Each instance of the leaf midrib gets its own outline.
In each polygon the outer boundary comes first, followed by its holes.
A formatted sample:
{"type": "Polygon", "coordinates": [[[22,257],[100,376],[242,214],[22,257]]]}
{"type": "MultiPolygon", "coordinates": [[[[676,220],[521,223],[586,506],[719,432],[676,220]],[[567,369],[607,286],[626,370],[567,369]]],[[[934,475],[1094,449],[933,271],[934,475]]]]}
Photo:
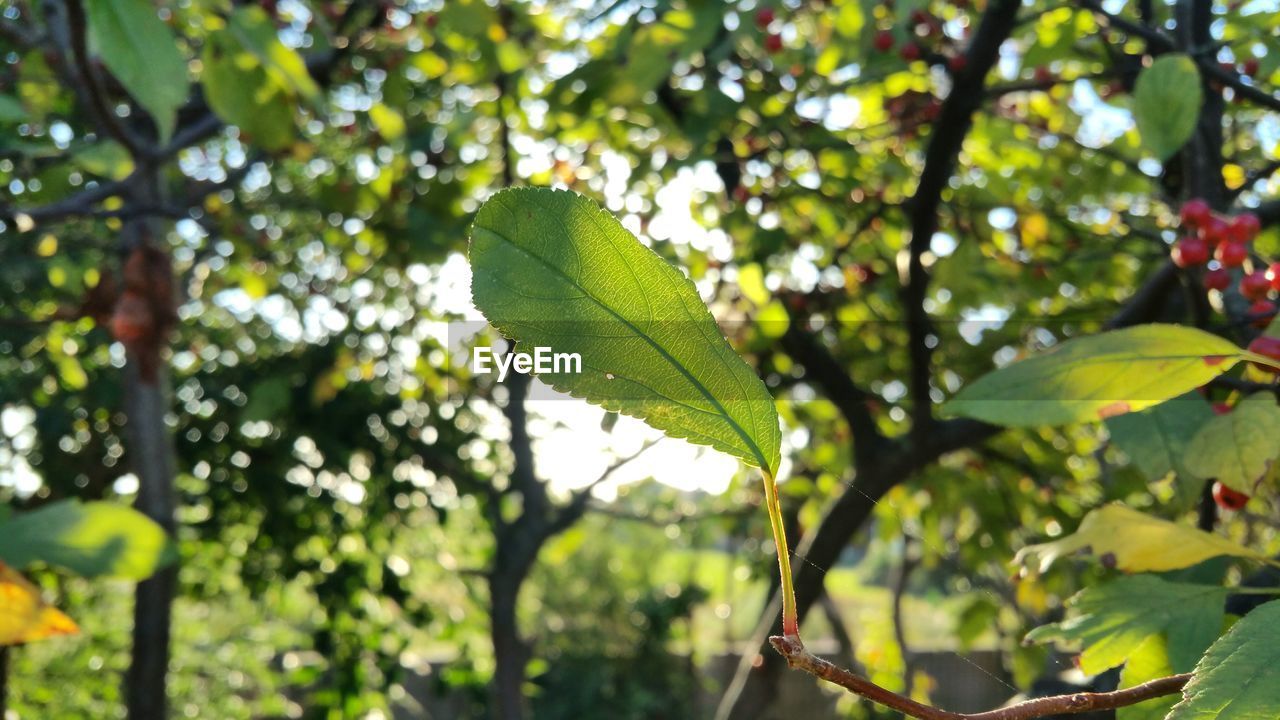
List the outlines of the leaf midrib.
{"type": "Polygon", "coordinates": [[[545,267],[557,274],[592,302],[616,318],[649,344],[672,366],[686,377],[746,444],[759,463],[759,467],[769,474],[773,472],[758,445],[728,413],[723,406],[696,377],[657,342],[626,318],[600,300],[561,269],[537,254],[521,246],[500,232],[491,228],[477,226],[478,229],[488,232],[518,251],[536,260],[545,267]]]}

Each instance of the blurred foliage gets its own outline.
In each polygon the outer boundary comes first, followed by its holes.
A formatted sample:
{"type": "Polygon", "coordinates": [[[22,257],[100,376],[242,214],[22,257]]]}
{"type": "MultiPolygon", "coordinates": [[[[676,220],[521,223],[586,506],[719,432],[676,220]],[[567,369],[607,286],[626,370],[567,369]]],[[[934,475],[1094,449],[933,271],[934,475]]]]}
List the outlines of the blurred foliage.
{"type": "MultiPolygon", "coordinates": [[[[949,73],[985,2],[766,2],[778,17],[761,30],[753,0],[351,2],[186,0],[161,3],[155,43],[176,46],[192,84],[174,135],[206,104],[223,124],[161,166],[169,202],[165,237],[183,297],[170,362],[179,468],[181,572],[170,689],[176,713],[207,717],[374,717],[443,694],[459,716],[483,717],[493,667],[483,578],[494,556],[493,520],[520,510],[491,500],[512,469],[501,387],[468,371],[449,322],[467,316],[464,235],[478,204],[505,181],[572,188],[599,200],[659,253],[684,269],[779,400],[791,477],[781,486],[788,513],[808,529],[841,492],[856,492],[848,425],[777,344],[777,324],[734,322],[749,317],[821,319],[818,335],[863,388],[882,432],[905,435],[908,359],[898,276],[908,235],[908,208],[949,73]],[[926,35],[909,17],[919,8],[937,19],[926,35]],[[926,60],[903,59],[905,42],[925,44],[926,60]],[[893,51],[876,50],[878,32],[892,36],[893,51]]],[[[962,151],[930,253],[938,401],[997,364],[1096,329],[1168,254],[1182,179],[1145,150],[1131,117],[1139,44],[1101,29],[1093,14],[1055,1],[1027,2],[962,151]]],[[[117,199],[86,216],[26,227],[11,210],[46,206],[138,171],[127,151],[101,135],[63,75],[62,58],[24,35],[62,1],[4,3],[0,39],[0,179],[5,186],[0,295],[0,498],[25,511],[63,498],[128,502],[136,491],[121,413],[123,349],[107,328],[73,312],[119,263],[117,199]]],[[[773,568],[759,491],[744,473],[721,498],[625,492],[610,508],[629,515],[694,518],[697,530],[672,534],[592,516],[548,546],[521,602],[522,628],[535,650],[527,685],[537,717],[585,717],[589,708],[618,703],[632,717],[680,717],[670,698],[723,689],[695,671],[753,625],[773,568]],[[679,569],[689,549],[731,556],[722,589],[679,569]]],[[[1116,500],[1185,522],[1195,496],[1132,465],[1097,426],[1012,431],[933,466],[891,490],[831,581],[844,608],[867,586],[888,585],[908,543],[919,558],[907,588],[952,632],[941,650],[997,649],[1018,688],[1061,661],[1020,641],[1028,628],[1061,617],[1064,598],[1110,572],[1093,564],[1059,563],[1039,578],[1011,579],[1009,561],[1019,548],[1072,531],[1089,509],[1116,500]]],[[[81,636],[19,649],[11,670],[9,706],[21,717],[119,717],[128,649],[129,586],[86,582],[43,568],[32,576],[81,625],[81,636]]],[[[1253,104],[1229,105],[1223,182],[1248,206],[1278,191],[1268,169],[1279,155],[1274,118],[1253,104]]],[[[1218,8],[1222,62],[1259,61],[1258,83],[1280,72],[1280,15],[1251,3],[1218,8]]],[[[875,679],[902,687],[899,649],[883,601],[850,622],[858,660],[886,660],[875,679]]],[[[1225,535],[1266,553],[1276,551],[1274,497],[1224,521],[1225,535]]],[[[1185,321],[1190,309],[1175,298],[1163,319],[1185,321]]],[[[1269,228],[1256,247],[1274,252],[1280,233],[1269,228]]],[[[117,62],[101,72],[133,89],[117,62]]],[[[142,108],[132,107],[138,129],[151,130],[142,108]]],[[[175,100],[138,98],[152,112],[175,100]]],[[[1246,327],[1214,327],[1239,342],[1246,327]]],[[[1159,23],[1173,10],[1155,2],[1159,23]]]]}

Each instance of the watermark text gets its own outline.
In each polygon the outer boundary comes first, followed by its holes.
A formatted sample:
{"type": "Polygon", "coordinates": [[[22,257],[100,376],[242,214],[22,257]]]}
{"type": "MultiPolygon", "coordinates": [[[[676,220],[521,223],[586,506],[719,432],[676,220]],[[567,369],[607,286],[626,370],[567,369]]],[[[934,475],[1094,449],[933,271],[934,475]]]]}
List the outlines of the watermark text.
{"type": "Polygon", "coordinates": [[[491,347],[478,346],[473,348],[471,369],[474,374],[488,374],[497,369],[498,381],[502,382],[511,370],[521,374],[542,374],[547,373],[580,374],[582,370],[582,360],[580,354],[574,353],[555,352],[551,347],[536,346],[532,353],[518,352],[510,352],[501,356],[497,355],[491,347]]]}

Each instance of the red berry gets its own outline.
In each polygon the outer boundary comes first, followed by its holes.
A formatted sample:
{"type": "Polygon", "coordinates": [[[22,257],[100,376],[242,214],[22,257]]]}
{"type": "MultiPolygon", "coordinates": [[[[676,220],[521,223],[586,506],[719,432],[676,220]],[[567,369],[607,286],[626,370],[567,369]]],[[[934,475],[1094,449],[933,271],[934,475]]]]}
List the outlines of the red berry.
{"type": "Polygon", "coordinates": [[[1206,271],[1202,279],[1204,287],[1208,290],[1214,290],[1223,291],[1231,284],[1231,277],[1229,272],[1223,268],[1218,268],[1206,271]]]}
{"type": "Polygon", "coordinates": [[[1218,245],[1215,257],[1224,267],[1239,267],[1244,263],[1248,256],[1248,249],[1242,244],[1230,242],[1225,242],[1218,245]]]}
{"type": "Polygon", "coordinates": [[[892,49],[895,43],[894,36],[890,31],[882,30],[874,36],[873,44],[876,49],[881,52],[887,52],[892,49]]]}
{"type": "Polygon", "coordinates": [[[1271,265],[1267,272],[1270,283],[1272,289],[1280,293],[1280,262],[1276,262],[1271,264],[1271,265]]]}
{"type": "Polygon", "coordinates": [[[1172,252],[1173,261],[1179,267],[1183,268],[1202,265],[1208,261],[1210,252],[1208,244],[1203,240],[1194,236],[1190,236],[1181,239],[1175,245],[1172,252]]]}
{"type": "Polygon", "coordinates": [[[900,55],[904,60],[911,62],[920,59],[922,54],[921,49],[916,43],[909,43],[904,45],[900,51],[900,55]]]}
{"type": "Polygon", "coordinates": [[[1260,61],[1256,58],[1248,58],[1243,65],[1243,72],[1250,77],[1256,77],[1260,68],[1260,61]]]}
{"type": "Polygon", "coordinates": [[[762,8],[756,13],[755,20],[756,25],[761,29],[767,28],[776,18],[774,10],[770,8],[762,8]]]}
{"type": "Polygon", "coordinates": [[[1054,75],[1046,66],[1037,66],[1034,71],[1034,79],[1036,83],[1043,84],[1048,84],[1054,81],[1054,75]]]}
{"type": "Polygon", "coordinates": [[[1242,243],[1250,242],[1257,236],[1261,229],[1260,219],[1252,213],[1244,213],[1233,218],[1228,227],[1227,238],[1242,243]]]}
{"type": "Polygon", "coordinates": [[[1244,508],[1250,499],[1249,495],[1240,492],[1228,487],[1220,482],[1215,481],[1212,491],[1213,498],[1218,506],[1223,509],[1230,511],[1238,511],[1244,508]]]}
{"type": "Polygon", "coordinates": [[[1217,415],[1224,415],[1232,411],[1232,406],[1228,403],[1222,402],[1212,404],[1212,411],[1217,415]]]}
{"type": "Polygon", "coordinates": [[[1260,329],[1266,329],[1270,324],[1277,312],[1277,306],[1270,300],[1263,299],[1255,302],[1248,308],[1248,314],[1253,320],[1253,325],[1260,329]]]}
{"type": "Polygon", "coordinates": [[[775,54],[779,52],[783,49],[783,41],[780,35],[776,34],[768,34],[764,40],[764,46],[767,51],[772,54],[775,54]]]}
{"type": "MultiPolygon", "coordinates": [[[[1280,362],[1280,338],[1272,337],[1263,335],[1251,342],[1247,349],[1251,353],[1273,359],[1274,360],[1280,362]]],[[[1254,366],[1272,373],[1280,374],[1280,368],[1275,367],[1254,361],[1254,366]]]]}
{"type": "Polygon", "coordinates": [[[1270,289],[1270,283],[1265,271],[1260,270],[1244,275],[1239,284],[1240,293],[1245,297],[1251,300],[1259,300],[1265,298],[1270,289]]]}
{"type": "Polygon", "coordinates": [[[1193,198],[1186,201],[1182,206],[1180,210],[1180,219],[1183,224],[1196,228],[1203,228],[1212,216],[1212,212],[1209,205],[1205,200],[1198,198],[1193,198]]]}
{"type": "Polygon", "coordinates": [[[1215,245],[1223,242],[1229,239],[1229,223],[1221,217],[1214,215],[1209,218],[1201,229],[1202,236],[1211,244],[1215,245]]]}
{"type": "Polygon", "coordinates": [[[911,17],[911,22],[918,33],[927,37],[935,34],[938,28],[934,21],[933,16],[926,12],[918,9],[912,12],[911,17]]]}
{"type": "Polygon", "coordinates": [[[948,67],[952,74],[958,74],[964,71],[967,66],[967,56],[962,54],[951,57],[948,62],[948,67]]]}

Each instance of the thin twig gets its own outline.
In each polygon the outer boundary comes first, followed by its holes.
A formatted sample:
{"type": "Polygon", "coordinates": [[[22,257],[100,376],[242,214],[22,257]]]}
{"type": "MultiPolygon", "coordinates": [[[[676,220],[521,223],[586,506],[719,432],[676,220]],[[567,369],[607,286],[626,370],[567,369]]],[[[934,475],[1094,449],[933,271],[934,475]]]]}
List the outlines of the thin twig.
{"type": "Polygon", "coordinates": [[[1129,688],[1110,692],[1094,693],[1087,692],[1038,698],[990,711],[969,714],[949,711],[923,704],[882,687],[871,681],[810,653],[796,637],[773,636],[769,641],[786,660],[790,667],[802,670],[865,698],[918,720],[1028,720],[1054,715],[1073,714],[1127,707],[1150,699],[1179,693],[1192,677],[1190,672],[1158,679],[1129,688]]]}
{"type": "MultiPolygon", "coordinates": [[[[1280,98],[1246,82],[1239,72],[1225,69],[1218,64],[1211,52],[1201,52],[1197,50],[1190,55],[1207,78],[1225,86],[1230,87],[1242,98],[1262,106],[1275,110],[1280,110],[1280,98]]],[[[1173,51],[1176,47],[1172,39],[1155,29],[1144,26],[1125,19],[1104,9],[1097,0],[1082,0],[1081,5],[1104,18],[1108,25],[1131,35],[1142,38],[1148,44],[1148,50],[1155,54],[1173,51]]]]}

